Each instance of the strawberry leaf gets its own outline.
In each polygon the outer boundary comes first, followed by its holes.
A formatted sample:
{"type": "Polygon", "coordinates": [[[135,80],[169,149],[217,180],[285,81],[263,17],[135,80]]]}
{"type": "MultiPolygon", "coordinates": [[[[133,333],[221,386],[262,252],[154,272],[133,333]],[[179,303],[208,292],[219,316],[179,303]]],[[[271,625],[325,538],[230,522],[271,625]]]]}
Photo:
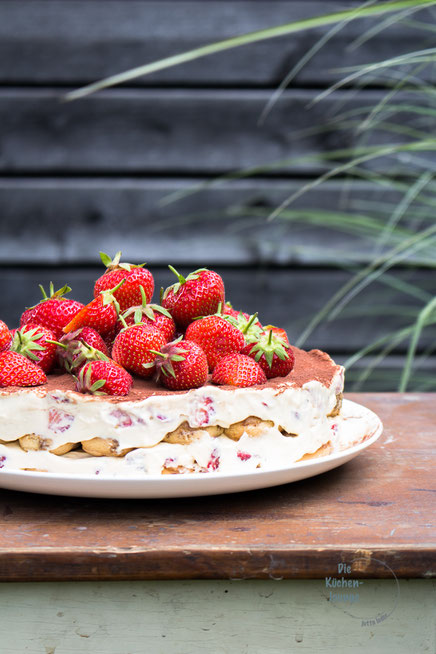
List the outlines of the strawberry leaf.
{"type": "MultiPolygon", "coordinates": [[[[99,253],[102,262],[107,268],[112,265],[113,262],[110,256],[105,253],[100,251],[99,253]]],[[[121,251],[119,254],[121,255],[121,251]]]]}

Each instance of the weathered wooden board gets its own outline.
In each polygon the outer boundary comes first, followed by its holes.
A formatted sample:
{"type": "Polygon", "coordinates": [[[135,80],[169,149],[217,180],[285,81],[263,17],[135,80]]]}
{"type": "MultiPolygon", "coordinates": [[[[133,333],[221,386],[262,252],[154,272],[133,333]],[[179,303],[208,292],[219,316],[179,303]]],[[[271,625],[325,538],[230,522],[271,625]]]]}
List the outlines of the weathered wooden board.
{"type": "Polygon", "coordinates": [[[377,412],[384,424],[384,434],[373,446],[345,465],[317,477],[280,487],[238,494],[203,498],[141,501],[92,500],[36,495],[6,491],[0,492],[0,579],[4,581],[185,579],[322,578],[328,575],[338,576],[338,563],[349,565],[352,578],[387,578],[394,584],[395,578],[414,577],[430,578],[436,574],[436,529],[434,523],[434,447],[436,416],[436,394],[360,394],[348,396],[377,412]]]}
{"type": "MultiPolygon", "coordinates": [[[[213,266],[224,278],[227,297],[235,308],[253,313],[258,310],[261,322],[279,325],[287,329],[291,339],[295,342],[311,318],[350,277],[349,273],[331,269],[293,269],[264,266],[255,269],[213,266]]],[[[332,353],[350,353],[404,325],[412,324],[416,318],[416,306],[422,306],[390,287],[375,283],[370,289],[361,293],[359,298],[341,318],[331,322],[324,320],[305,343],[306,348],[314,347],[324,349],[332,353]],[[406,307],[412,311],[409,316],[405,311],[406,307]],[[386,316],[380,321],[380,311],[386,316]]],[[[38,282],[47,288],[51,280],[57,289],[67,283],[73,288],[72,297],[86,303],[91,300],[94,280],[102,273],[102,266],[77,268],[68,267],[42,268],[0,268],[0,318],[12,327],[17,321],[25,307],[34,305],[41,297],[38,282]]],[[[432,272],[398,271],[395,275],[433,293],[436,283],[432,272]]],[[[167,268],[152,266],[156,282],[156,299],[161,286],[166,287],[174,282],[174,276],[167,268]]],[[[430,336],[424,333],[420,345],[421,349],[431,342],[430,336]]],[[[403,353],[409,344],[406,340],[399,347],[403,353]]],[[[182,273],[188,273],[193,269],[185,267],[180,269],[182,273]]],[[[198,265],[208,265],[211,261],[203,260],[198,265]]]]}
{"type": "MultiPolygon", "coordinates": [[[[0,4],[0,83],[78,83],[90,81],[218,40],[300,19],[354,7],[361,2],[317,1],[305,0],[281,2],[236,2],[232,1],[198,2],[154,2],[123,0],[104,2],[97,0],[63,0],[59,2],[48,2],[44,0],[3,0],[0,4]]],[[[314,29],[240,48],[154,74],[134,83],[145,84],[275,86],[324,34],[325,30],[314,29]]],[[[424,28],[434,22],[434,12],[428,10],[409,16],[421,24],[415,27],[404,20],[378,32],[357,48],[352,47],[355,40],[370,29],[381,24],[387,17],[351,22],[338,32],[302,70],[295,80],[297,84],[324,84],[341,79],[343,67],[376,61],[430,46],[432,34],[424,28]]],[[[421,77],[434,80],[434,68],[429,66],[419,72],[421,77]]],[[[380,84],[387,81],[383,75],[380,84]]]]}
{"type": "MultiPolygon", "coordinates": [[[[106,173],[164,174],[211,175],[242,169],[260,168],[257,173],[293,173],[313,175],[332,167],[332,162],[325,163],[316,158],[334,150],[406,142],[409,137],[376,127],[362,133],[357,131],[355,121],[361,120],[385,95],[384,91],[367,91],[358,95],[353,91],[338,91],[310,108],[309,104],[317,93],[312,90],[287,90],[267,121],[259,127],[258,119],[270,96],[270,91],[248,90],[114,89],[71,103],[61,103],[62,89],[4,89],[0,91],[0,171],[16,175],[21,172],[93,174],[106,173]],[[300,133],[305,130],[320,128],[339,113],[364,109],[364,113],[354,116],[352,129],[300,133]]],[[[387,156],[360,164],[385,174],[410,175],[410,157],[387,156]]],[[[426,137],[433,128],[433,118],[397,110],[388,118],[391,123],[418,129],[426,137]]],[[[395,96],[396,104],[417,102],[416,94],[403,92],[395,96]]],[[[419,158],[434,163],[434,153],[422,151],[419,158]]],[[[432,98],[418,100],[424,107],[432,98]]]]}
{"type": "MultiPolygon", "coordinates": [[[[358,181],[327,182],[296,200],[284,216],[269,223],[266,218],[282,201],[301,188],[301,180],[250,179],[209,185],[202,179],[181,179],[83,178],[0,178],[0,259],[3,263],[88,264],[94,262],[97,250],[113,253],[122,246],[126,260],[139,261],[146,259],[149,264],[195,265],[206,261],[224,264],[255,265],[262,263],[316,265],[373,261],[379,231],[387,221],[405,193],[387,191],[384,186],[358,181]],[[361,216],[369,216],[373,221],[373,228],[361,225],[361,216]],[[181,199],[169,203],[165,200],[178,195],[181,199]]],[[[408,222],[403,224],[413,231],[412,210],[408,222]]],[[[424,217],[426,208],[419,205],[416,209],[424,217]]]]}
{"type": "Polygon", "coordinates": [[[375,654],[427,654],[435,650],[434,627],[435,596],[432,581],[419,579],[399,581],[399,601],[391,613],[398,592],[394,581],[388,580],[365,580],[357,601],[331,602],[325,580],[281,580],[220,581],[110,582],[0,584],[0,627],[3,651],[12,654],[139,654],[145,651],[155,654],[202,654],[206,650],[218,654],[229,652],[275,654],[305,650],[315,654],[360,654],[365,651],[375,654]]]}

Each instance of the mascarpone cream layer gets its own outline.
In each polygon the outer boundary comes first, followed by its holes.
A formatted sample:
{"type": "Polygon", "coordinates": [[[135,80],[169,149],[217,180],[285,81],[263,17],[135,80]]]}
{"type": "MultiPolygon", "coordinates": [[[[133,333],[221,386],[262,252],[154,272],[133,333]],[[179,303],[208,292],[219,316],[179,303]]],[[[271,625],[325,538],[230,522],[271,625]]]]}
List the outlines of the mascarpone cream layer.
{"type": "Polygon", "coordinates": [[[333,376],[329,387],[318,381],[311,381],[296,389],[289,381],[269,387],[234,388],[231,392],[212,385],[208,385],[182,393],[152,395],[141,400],[114,403],[108,400],[65,390],[43,393],[39,388],[0,395],[0,440],[11,441],[33,432],[49,442],[49,450],[69,442],[76,443],[96,437],[116,439],[120,449],[138,447],[153,447],[185,421],[195,428],[217,425],[225,428],[250,416],[272,421],[276,427],[290,433],[303,434],[315,443],[319,434],[325,432],[327,416],[335,407],[337,394],[343,391],[343,374],[340,368],[333,376]]]}
{"type": "MultiPolygon", "coordinates": [[[[193,428],[216,426],[226,428],[251,416],[273,422],[273,430],[277,437],[281,437],[280,430],[301,436],[305,444],[303,453],[315,451],[325,440],[328,429],[328,415],[334,410],[338,394],[343,391],[344,369],[334,363],[326,353],[316,350],[309,352],[293,348],[295,359],[294,369],[287,377],[271,379],[264,384],[246,388],[213,385],[210,381],[202,387],[185,391],[172,392],[157,386],[153,382],[137,379],[128,397],[91,396],[74,391],[74,382],[69,375],[50,375],[46,385],[33,388],[8,388],[0,390],[0,440],[10,442],[28,434],[39,435],[48,451],[69,443],[77,443],[94,438],[112,439],[117,442],[119,451],[130,448],[154,448],[167,435],[186,421],[193,428]]],[[[171,449],[178,445],[168,444],[171,449]]]]}
{"type": "MultiPolygon", "coordinates": [[[[287,467],[307,452],[308,440],[306,433],[295,437],[284,436],[270,426],[255,438],[244,434],[237,443],[223,436],[212,438],[204,430],[195,441],[187,445],[160,443],[153,447],[134,450],[122,458],[89,456],[81,452],[72,452],[62,456],[57,456],[46,451],[25,452],[15,443],[0,446],[0,468],[9,471],[17,471],[26,469],[77,475],[130,478],[161,474],[162,469],[182,467],[187,472],[195,471],[230,474],[287,467]]],[[[329,453],[336,453],[360,443],[374,434],[378,426],[377,417],[363,407],[356,407],[345,401],[343,410],[340,416],[328,418],[324,424],[325,432],[313,434],[311,442],[315,450],[324,443],[329,443],[329,453]]]]}

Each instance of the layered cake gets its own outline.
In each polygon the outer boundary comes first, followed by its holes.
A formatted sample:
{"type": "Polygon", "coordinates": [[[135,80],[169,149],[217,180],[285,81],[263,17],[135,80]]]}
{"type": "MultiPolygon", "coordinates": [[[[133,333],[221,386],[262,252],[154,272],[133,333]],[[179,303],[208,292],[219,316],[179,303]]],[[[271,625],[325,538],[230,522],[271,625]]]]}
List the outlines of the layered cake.
{"type": "Polygon", "coordinates": [[[33,388],[7,388],[0,390],[1,456],[3,466],[49,469],[59,469],[59,459],[66,459],[62,465],[80,472],[87,457],[87,470],[95,468],[94,472],[114,469],[114,462],[108,458],[124,459],[117,467],[153,474],[180,472],[236,471],[279,466],[299,460],[308,455],[326,453],[331,449],[340,410],[343,385],[343,368],[335,364],[328,355],[317,350],[307,352],[294,348],[295,366],[286,378],[278,377],[248,388],[237,388],[228,385],[216,386],[209,381],[202,387],[185,391],[169,391],[151,381],[139,379],[127,397],[92,396],[76,392],[70,376],[63,374],[49,376],[47,384],[33,388]],[[75,456],[65,457],[66,453],[77,448],[75,456]]]}
{"type": "Polygon", "coordinates": [[[274,327],[263,328],[258,319],[224,305],[224,285],[217,274],[202,268],[165,291],[159,306],[147,303],[153,292],[152,275],[143,268],[110,261],[107,272],[97,281],[93,299],[86,307],[53,293],[22,316],[18,333],[13,330],[0,355],[0,469],[124,476],[202,473],[229,473],[279,468],[310,457],[322,456],[352,444],[365,436],[365,432],[344,438],[342,400],[344,369],[321,350],[304,351],[289,344],[285,331],[274,327]],[[50,365],[43,356],[51,354],[50,365]]]}

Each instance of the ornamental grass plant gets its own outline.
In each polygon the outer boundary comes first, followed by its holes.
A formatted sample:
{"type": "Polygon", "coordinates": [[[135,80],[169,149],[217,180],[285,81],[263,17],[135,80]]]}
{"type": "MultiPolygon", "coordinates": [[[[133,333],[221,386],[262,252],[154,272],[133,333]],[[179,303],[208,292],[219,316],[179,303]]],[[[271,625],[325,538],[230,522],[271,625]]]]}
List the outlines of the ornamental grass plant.
{"type": "MultiPolygon", "coordinates": [[[[289,127],[292,140],[304,139],[312,135],[345,134],[353,146],[306,154],[231,173],[166,198],[165,202],[177,202],[187,195],[214,185],[229,185],[243,178],[268,174],[286,166],[311,163],[321,170],[318,177],[292,187],[281,203],[273,209],[240,205],[227,207],[227,218],[242,217],[284,224],[287,236],[302,227],[343,234],[354,239],[354,247],[336,253],[336,266],[347,272],[347,280],[314,315],[299,323],[298,347],[304,346],[316,328],[323,324],[373,315],[381,325],[389,318],[385,331],[346,359],[348,390],[370,389],[408,391],[436,391],[436,372],[433,364],[436,353],[436,156],[436,90],[433,83],[436,58],[436,24],[428,20],[428,16],[436,16],[436,1],[403,0],[395,2],[368,2],[340,12],[306,19],[238,36],[144,65],[71,92],[64,99],[71,101],[108,87],[160,70],[237,47],[318,27],[325,27],[324,33],[286,75],[259,116],[258,128],[262,129],[294,78],[312,58],[318,54],[337,33],[353,21],[374,17],[374,23],[347,47],[358,48],[384,31],[389,39],[389,29],[402,22],[422,32],[423,48],[378,61],[337,71],[339,80],[313,97],[306,110],[335,98],[334,109],[322,123],[300,132],[289,127]],[[342,184],[342,192],[348,199],[345,210],[332,211],[322,207],[300,208],[298,199],[334,182],[342,184]],[[378,89],[374,101],[361,106],[347,106],[346,96],[352,97],[368,87],[378,89]],[[375,196],[357,192],[369,185],[380,192],[375,196]],[[425,21],[421,13],[427,11],[425,21]]],[[[320,243],[318,255],[322,260],[324,247],[320,243]]],[[[311,244],[311,258],[318,256],[311,244]]]]}

